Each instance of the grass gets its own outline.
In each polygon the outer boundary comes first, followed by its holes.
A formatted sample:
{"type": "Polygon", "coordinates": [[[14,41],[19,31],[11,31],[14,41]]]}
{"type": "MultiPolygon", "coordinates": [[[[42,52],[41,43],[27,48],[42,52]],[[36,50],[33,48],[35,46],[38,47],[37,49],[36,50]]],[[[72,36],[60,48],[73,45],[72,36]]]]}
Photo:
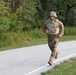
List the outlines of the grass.
{"type": "Polygon", "coordinates": [[[11,49],[24,47],[32,46],[37,45],[46,44],[47,42],[47,38],[38,38],[40,39],[36,39],[29,41],[25,41],[18,43],[15,44],[10,46],[2,47],[1,46],[0,51],[11,49]]]}
{"type": "Polygon", "coordinates": [[[71,60],[65,61],[64,62],[60,64],[55,66],[52,70],[47,71],[46,73],[42,73],[42,75],[76,75],[76,57],[74,58],[69,59],[71,60]]]}
{"type": "MultiPolygon", "coordinates": [[[[37,45],[46,44],[47,43],[47,39],[45,34],[43,32],[41,28],[39,29],[37,28],[33,30],[31,29],[32,30],[23,31],[18,33],[16,32],[12,32],[8,31],[0,33],[0,51],[4,50],[17,48],[29,46],[37,45]]],[[[76,40],[76,28],[72,27],[65,27],[64,34],[66,36],[62,36],[64,37],[59,40],[61,41],[65,41],[76,40]]]]}
{"type": "Polygon", "coordinates": [[[71,35],[67,36],[64,36],[58,40],[62,41],[67,41],[76,40],[76,35],[71,35]]]}
{"type": "MultiPolygon", "coordinates": [[[[19,43],[19,42],[15,44],[10,46],[2,47],[1,46],[0,51],[11,49],[24,47],[36,45],[47,44],[47,38],[45,36],[44,38],[40,38],[34,39],[30,41],[23,41],[19,43]]],[[[76,40],[76,36],[64,36],[58,40],[61,41],[59,42],[66,41],[76,40]]]]}

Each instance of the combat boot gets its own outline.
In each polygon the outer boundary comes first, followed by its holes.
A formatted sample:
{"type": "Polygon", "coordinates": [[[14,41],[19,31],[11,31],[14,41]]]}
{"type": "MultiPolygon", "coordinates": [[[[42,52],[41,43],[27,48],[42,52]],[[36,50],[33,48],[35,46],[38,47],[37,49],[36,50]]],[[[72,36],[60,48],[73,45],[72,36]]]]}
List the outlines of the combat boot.
{"type": "Polygon", "coordinates": [[[49,61],[48,64],[51,65],[54,63],[51,61],[49,61]]]}
{"type": "Polygon", "coordinates": [[[58,57],[58,52],[56,52],[55,59],[59,58],[58,57]]]}

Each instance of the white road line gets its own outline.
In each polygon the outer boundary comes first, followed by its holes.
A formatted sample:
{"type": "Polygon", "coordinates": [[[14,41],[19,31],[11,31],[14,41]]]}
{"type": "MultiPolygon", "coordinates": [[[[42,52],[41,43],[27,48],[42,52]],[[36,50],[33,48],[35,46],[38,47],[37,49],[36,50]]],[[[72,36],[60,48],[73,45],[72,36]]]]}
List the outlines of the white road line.
{"type": "Polygon", "coordinates": [[[55,63],[66,59],[76,56],[76,53],[75,53],[73,54],[72,54],[62,58],[55,61],[53,62],[55,63]]]}
{"type": "Polygon", "coordinates": [[[39,70],[40,70],[45,67],[49,65],[47,64],[37,69],[26,74],[23,75],[29,75],[39,70]]]}
{"type": "MultiPolygon", "coordinates": [[[[76,56],[76,53],[75,53],[71,55],[69,55],[67,56],[62,58],[55,61],[53,62],[55,63],[66,59],[70,58],[74,56],[76,56]]],[[[34,70],[34,71],[29,72],[29,73],[23,75],[29,75],[33,73],[42,69],[45,67],[46,67],[50,64],[47,64],[39,68],[34,70]]]]}

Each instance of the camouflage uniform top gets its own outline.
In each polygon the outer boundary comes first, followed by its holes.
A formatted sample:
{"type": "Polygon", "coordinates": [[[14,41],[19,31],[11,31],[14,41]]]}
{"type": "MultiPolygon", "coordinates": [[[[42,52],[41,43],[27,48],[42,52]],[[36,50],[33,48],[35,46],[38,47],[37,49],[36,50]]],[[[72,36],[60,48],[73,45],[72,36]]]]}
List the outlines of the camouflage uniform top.
{"type": "Polygon", "coordinates": [[[43,25],[43,31],[48,30],[48,34],[62,34],[63,36],[64,32],[64,26],[62,22],[57,19],[54,21],[53,21],[50,19],[49,19],[45,21],[43,25]]]}

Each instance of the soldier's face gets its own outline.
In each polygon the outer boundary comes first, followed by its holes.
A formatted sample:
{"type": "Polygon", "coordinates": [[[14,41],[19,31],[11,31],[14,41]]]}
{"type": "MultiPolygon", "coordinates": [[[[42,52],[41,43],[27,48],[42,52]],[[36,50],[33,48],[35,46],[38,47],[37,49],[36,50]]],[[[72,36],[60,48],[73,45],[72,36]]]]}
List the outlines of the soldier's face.
{"type": "Polygon", "coordinates": [[[53,20],[57,19],[53,16],[50,16],[51,21],[52,20],[53,20]]]}

